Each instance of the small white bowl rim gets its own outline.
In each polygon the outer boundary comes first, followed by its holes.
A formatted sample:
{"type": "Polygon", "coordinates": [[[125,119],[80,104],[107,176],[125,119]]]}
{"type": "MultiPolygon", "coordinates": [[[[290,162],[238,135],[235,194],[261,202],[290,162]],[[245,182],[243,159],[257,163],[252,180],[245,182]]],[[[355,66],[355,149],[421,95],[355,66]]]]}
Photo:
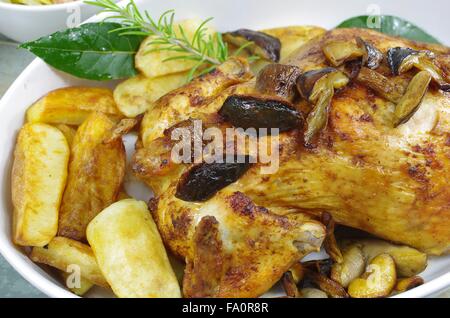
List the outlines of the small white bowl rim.
{"type": "Polygon", "coordinates": [[[84,6],[89,4],[84,3],[84,0],[77,0],[72,2],[56,4],[46,5],[23,5],[10,3],[0,0],[0,9],[6,9],[20,11],[30,12],[37,11],[35,12],[48,11],[58,11],[67,8],[69,8],[77,6],[84,6]]]}

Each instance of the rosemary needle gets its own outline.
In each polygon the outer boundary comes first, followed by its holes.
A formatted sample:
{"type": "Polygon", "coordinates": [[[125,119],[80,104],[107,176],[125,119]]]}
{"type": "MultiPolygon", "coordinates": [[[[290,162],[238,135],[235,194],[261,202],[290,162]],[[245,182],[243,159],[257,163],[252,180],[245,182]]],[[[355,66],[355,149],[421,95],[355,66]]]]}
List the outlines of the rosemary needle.
{"type": "MultiPolygon", "coordinates": [[[[133,0],[130,1],[126,6],[122,7],[115,3],[114,0],[95,0],[86,2],[86,3],[103,8],[103,11],[112,14],[105,19],[114,19],[123,26],[113,31],[125,35],[130,35],[153,36],[153,40],[149,42],[149,46],[156,45],[158,46],[148,51],[153,50],[179,52],[180,54],[171,57],[165,60],[191,60],[197,62],[188,75],[188,80],[191,80],[199,68],[203,68],[200,74],[206,73],[221,64],[229,58],[229,53],[227,44],[222,40],[222,36],[218,31],[212,34],[208,33],[207,24],[212,18],[204,20],[195,31],[192,40],[188,38],[182,26],[174,24],[174,20],[175,14],[173,10],[166,11],[160,16],[158,20],[154,20],[147,11],[140,12],[133,0]]],[[[237,52],[243,51],[241,47],[237,52]]]]}

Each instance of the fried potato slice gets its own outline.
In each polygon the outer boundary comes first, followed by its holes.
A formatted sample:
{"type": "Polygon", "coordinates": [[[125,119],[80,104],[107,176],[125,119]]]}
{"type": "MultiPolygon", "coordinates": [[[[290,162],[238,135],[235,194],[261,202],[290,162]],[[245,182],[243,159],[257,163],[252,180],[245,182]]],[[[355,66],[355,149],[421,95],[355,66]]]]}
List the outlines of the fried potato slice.
{"type": "Polygon", "coordinates": [[[65,272],[61,272],[61,275],[65,285],[71,292],[79,296],[82,296],[88,292],[94,285],[94,284],[85,278],[84,277],[74,278],[72,274],[65,272]],[[78,280],[78,282],[74,282],[73,280],[78,280]],[[75,287],[70,287],[74,285],[75,287]]]}
{"type": "Polygon", "coordinates": [[[180,87],[186,83],[187,77],[187,73],[185,72],[152,78],[148,78],[142,75],[137,76],[126,80],[117,86],[114,91],[114,99],[120,111],[127,117],[135,117],[142,114],[153,106],[155,101],[164,95],[173,90],[180,87]]]}
{"type": "Polygon", "coordinates": [[[13,239],[16,244],[24,246],[45,246],[57,234],[58,214],[67,176],[67,169],[70,153],[66,138],[57,128],[48,125],[36,123],[37,124],[26,124],[21,130],[19,134],[14,155],[14,162],[12,172],[12,200],[14,208],[13,221],[13,239]]]}
{"type": "Polygon", "coordinates": [[[69,146],[69,148],[72,146],[73,140],[75,136],[77,129],[72,126],[71,126],[64,124],[59,124],[54,126],[59,129],[64,135],[69,146]]]}
{"type": "Polygon", "coordinates": [[[316,37],[324,34],[326,30],[322,28],[313,26],[290,26],[286,27],[274,28],[261,31],[279,39],[281,43],[281,48],[280,61],[282,61],[298,48],[302,46],[308,42],[312,39],[316,37]]]}
{"type": "Polygon", "coordinates": [[[39,122],[55,124],[80,125],[93,111],[101,112],[113,118],[119,118],[123,117],[116,105],[114,101],[113,94],[111,90],[105,88],[83,87],[68,87],[55,90],[49,93],[34,104],[27,110],[26,116],[27,122],[39,122]]]}
{"type": "Polygon", "coordinates": [[[116,200],[125,174],[126,160],[124,144],[121,138],[116,139],[108,143],[103,142],[110,137],[115,127],[115,123],[104,114],[96,112],[91,115],[79,128],[73,141],[71,159],[70,158],[68,181],[61,205],[58,235],[81,241],[86,239],[85,232],[87,225],[97,214],[116,200]]]}
{"type": "MultiPolygon", "coordinates": [[[[143,41],[135,57],[135,64],[137,69],[143,73],[146,77],[151,78],[171,74],[187,71],[193,68],[198,62],[186,59],[166,61],[167,59],[186,54],[187,53],[162,50],[166,45],[155,44],[149,45],[154,39],[151,35],[143,41]]],[[[181,36],[179,28],[181,25],[188,40],[192,40],[194,36],[195,32],[202,22],[197,19],[187,19],[174,24],[174,29],[177,36],[181,36]]],[[[204,34],[207,36],[214,34],[214,28],[209,27],[204,34]]]]}
{"type": "Polygon", "coordinates": [[[115,203],[104,210],[92,220],[87,229],[87,238],[93,250],[101,270],[116,295],[120,297],[181,297],[179,284],[170,263],[159,233],[145,203],[131,199],[127,199],[115,203]]]}
{"type": "Polygon", "coordinates": [[[81,277],[82,277],[97,285],[104,287],[109,287],[98,266],[94,254],[89,246],[74,240],[62,237],[56,237],[45,247],[34,247],[31,253],[30,258],[35,262],[42,263],[56,268],[64,272],[67,272],[69,267],[75,265],[79,267],[81,277]]]}

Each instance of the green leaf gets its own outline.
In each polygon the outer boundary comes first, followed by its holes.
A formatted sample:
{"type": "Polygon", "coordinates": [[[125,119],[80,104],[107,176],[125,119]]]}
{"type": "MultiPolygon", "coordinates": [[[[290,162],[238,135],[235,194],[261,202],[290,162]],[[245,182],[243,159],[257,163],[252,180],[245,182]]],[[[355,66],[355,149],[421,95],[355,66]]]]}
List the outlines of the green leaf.
{"type": "Polygon", "coordinates": [[[117,23],[102,22],[100,23],[90,23],[84,24],[79,27],[55,33],[37,40],[25,43],[20,46],[30,51],[50,65],[57,69],[75,76],[81,78],[93,80],[107,80],[125,78],[133,76],[137,74],[134,64],[134,57],[144,37],[136,35],[122,35],[112,31],[124,26],[117,23]]]}
{"type": "Polygon", "coordinates": [[[376,17],[372,16],[359,16],[351,18],[343,22],[336,27],[339,28],[362,28],[373,29],[382,33],[390,35],[403,37],[412,40],[431,43],[440,44],[438,40],[421,29],[415,25],[407,21],[394,16],[380,15],[380,28],[372,28],[367,25],[372,25],[376,17]]]}

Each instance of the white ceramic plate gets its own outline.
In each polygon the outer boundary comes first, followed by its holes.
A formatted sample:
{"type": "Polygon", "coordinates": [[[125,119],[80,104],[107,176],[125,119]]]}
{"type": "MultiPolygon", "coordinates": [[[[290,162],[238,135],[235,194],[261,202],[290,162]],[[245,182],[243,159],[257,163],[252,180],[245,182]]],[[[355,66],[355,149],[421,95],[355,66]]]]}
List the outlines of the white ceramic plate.
{"type": "MultiPolygon", "coordinates": [[[[0,136],[1,140],[0,157],[0,191],[1,195],[0,212],[0,251],[10,264],[27,280],[46,294],[53,297],[75,297],[54,278],[28,259],[11,241],[11,215],[10,174],[13,150],[17,133],[23,123],[25,111],[34,101],[53,89],[74,85],[89,85],[98,86],[99,83],[76,79],[51,69],[43,62],[37,59],[19,76],[0,102],[0,136]]],[[[244,27],[256,29],[290,25],[317,25],[330,28],[347,18],[367,13],[371,0],[348,0],[344,1],[324,0],[222,0],[207,1],[203,0],[182,0],[160,1],[136,0],[139,6],[157,16],[167,9],[175,8],[179,19],[193,17],[215,17],[214,24],[221,30],[231,30],[244,27]]],[[[409,20],[422,27],[445,43],[450,44],[450,20],[437,18],[441,12],[450,12],[450,1],[443,0],[424,1],[420,0],[378,0],[377,4],[382,14],[393,14],[409,20]]],[[[427,270],[421,274],[427,283],[403,294],[400,297],[424,297],[434,295],[450,286],[450,256],[431,257],[427,270]]],[[[92,291],[89,296],[97,297],[106,295],[99,291],[92,291]]],[[[134,195],[144,195],[129,188],[134,195]]],[[[127,187],[133,187],[134,183],[129,183],[127,187]]],[[[133,143],[129,140],[129,146],[133,143]]]]}

